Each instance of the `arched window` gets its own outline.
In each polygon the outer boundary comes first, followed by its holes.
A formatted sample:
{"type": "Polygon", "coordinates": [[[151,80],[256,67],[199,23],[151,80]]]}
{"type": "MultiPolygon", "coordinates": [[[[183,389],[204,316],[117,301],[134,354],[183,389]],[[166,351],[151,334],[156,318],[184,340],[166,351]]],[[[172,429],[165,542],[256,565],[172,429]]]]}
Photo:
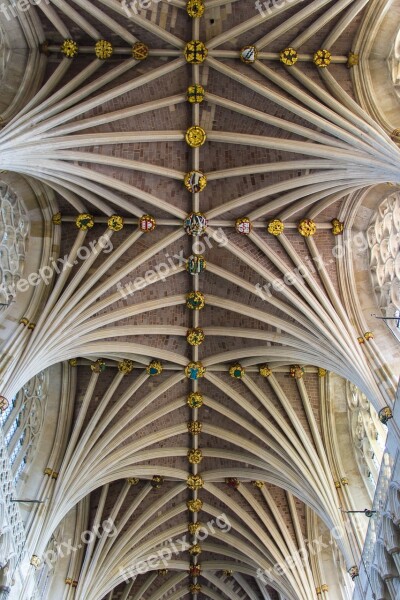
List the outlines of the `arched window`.
{"type": "Polygon", "coordinates": [[[14,484],[16,485],[34,453],[44,420],[47,400],[47,375],[39,373],[20,390],[1,417],[1,424],[3,428],[4,440],[9,456],[10,466],[14,476],[14,484]]]}
{"type": "Polygon", "coordinates": [[[16,286],[22,275],[25,260],[26,246],[29,224],[27,213],[23,205],[15,194],[6,183],[0,181],[0,310],[6,309],[15,298],[17,290],[16,286]]]}
{"type": "MultiPolygon", "coordinates": [[[[36,572],[36,581],[37,595],[35,600],[44,600],[50,596],[48,596],[55,571],[57,567],[57,560],[51,561],[49,560],[44,562],[41,569],[36,572]]],[[[51,557],[58,557],[59,553],[59,549],[64,537],[64,523],[62,522],[53,534],[48,544],[44,553],[44,556],[51,557]]]]}
{"type": "Polygon", "coordinates": [[[380,470],[387,437],[387,428],[382,425],[376,412],[364,394],[353,384],[348,383],[347,391],[348,409],[348,415],[354,450],[356,457],[359,470],[371,498],[373,498],[380,470]]]}
{"type": "Polygon", "coordinates": [[[4,440],[7,447],[8,449],[10,446],[10,444],[14,436],[14,435],[18,428],[20,423],[18,415],[15,420],[12,422],[11,426],[7,432],[7,433],[4,440]]]}
{"type": "Polygon", "coordinates": [[[370,248],[370,270],[377,303],[383,316],[387,318],[386,322],[397,338],[400,339],[400,194],[396,192],[385,199],[380,205],[367,230],[368,243],[370,248]]]}

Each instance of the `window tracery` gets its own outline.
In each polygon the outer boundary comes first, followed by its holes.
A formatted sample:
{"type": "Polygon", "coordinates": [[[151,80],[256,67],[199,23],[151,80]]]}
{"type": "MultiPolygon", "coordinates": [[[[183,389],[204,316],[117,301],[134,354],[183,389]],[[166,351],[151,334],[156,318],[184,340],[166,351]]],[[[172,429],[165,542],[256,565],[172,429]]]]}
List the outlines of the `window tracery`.
{"type": "Polygon", "coordinates": [[[367,235],[370,252],[370,269],[372,281],[378,305],[384,317],[389,317],[387,324],[400,340],[400,194],[396,192],[385,199],[380,205],[377,212],[367,230],[367,235]]]}
{"type": "Polygon", "coordinates": [[[11,401],[7,409],[0,416],[0,544],[1,548],[0,557],[0,576],[8,582],[8,574],[14,572],[22,555],[25,543],[25,533],[18,506],[13,500],[16,496],[15,487],[26,466],[33,457],[42,427],[46,408],[48,383],[47,374],[42,372],[29,381],[11,401]]]}
{"type": "Polygon", "coordinates": [[[16,286],[22,275],[25,260],[26,248],[29,226],[29,219],[25,208],[17,196],[6,183],[0,181],[0,309],[4,310],[15,298],[16,294],[16,286]]]}
{"type": "Polygon", "coordinates": [[[373,497],[378,479],[386,442],[387,428],[379,421],[379,417],[367,398],[354,384],[348,383],[347,393],[348,407],[348,415],[353,445],[360,473],[365,483],[371,498],[373,497]]]}
{"type": "Polygon", "coordinates": [[[49,597],[49,593],[54,574],[57,567],[57,559],[63,555],[59,551],[59,547],[63,539],[64,531],[64,523],[61,523],[60,525],[53,534],[48,544],[44,553],[44,556],[49,557],[58,557],[54,560],[49,560],[44,561],[42,567],[36,571],[36,584],[35,597],[30,600],[45,600],[49,597]]]}
{"type": "Polygon", "coordinates": [[[9,466],[9,459],[5,445],[0,430],[0,501],[4,507],[2,511],[3,517],[1,524],[2,530],[9,532],[8,539],[12,540],[12,544],[4,545],[2,549],[5,551],[1,554],[2,567],[12,559],[13,561],[20,556],[25,542],[25,532],[20,517],[17,503],[11,502],[13,495],[14,485],[12,472],[9,466]]]}
{"type": "Polygon", "coordinates": [[[14,474],[14,483],[17,484],[24,470],[33,456],[42,428],[46,409],[48,381],[45,373],[41,372],[28,382],[12,400],[9,407],[2,416],[1,423],[3,428],[4,442],[9,455],[9,463],[14,474]]]}

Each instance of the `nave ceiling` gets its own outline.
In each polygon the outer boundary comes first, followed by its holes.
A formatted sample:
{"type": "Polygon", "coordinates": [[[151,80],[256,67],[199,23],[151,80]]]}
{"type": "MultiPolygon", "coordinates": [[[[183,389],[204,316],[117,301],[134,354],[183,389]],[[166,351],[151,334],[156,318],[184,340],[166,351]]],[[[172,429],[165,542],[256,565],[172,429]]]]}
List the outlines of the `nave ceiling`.
{"type": "MultiPolygon", "coordinates": [[[[369,2],[312,0],[285,2],[262,15],[251,2],[210,0],[202,17],[190,17],[183,0],[159,1],[139,13],[115,0],[39,2],[20,18],[27,45],[26,69],[14,102],[4,112],[0,140],[0,168],[11,189],[26,181],[36,193],[37,207],[31,209],[30,239],[42,238],[40,265],[51,265],[52,279],[28,290],[25,314],[17,315],[19,296],[4,327],[2,366],[2,394],[9,399],[35,374],[60,363],[65,424],[59,450],[52,454],[57,479],[40,484],[52,498],[42,517],[42,528],[31,537],[37,555],[43,553],[60,522],[72,509],[81,525],[112,514],[121,532],[71,561],[69,577],[76,583],[76,600],[197,597],[269,599],[310,600],[325,582],[319,558],[261,585],[256,569],[268,569],[303,546],[306,537],[343,525],[339,506],[346,496],[334,483],[343,476],[333,458],[329,414],[331,372],[356,385],[378,410],[393,403],[396,381],[360,313],[352,264],[352,225],[366,193],[376,185],[390,194],[398,184],[400,150],[388,134],[358,104],[353,82],[354,41],[369,2]],[[233,527],[206,538],[198,556],[186,550],[173,559],[165,576],[152,570],[126,585],[120,571],[170,539],[187,534],[188,522],[206,522],[224,513],[233,527]],[[203,40],[209,54],[203,63],[188,62],[195,53],[184,46],[191,40],[203,40]],[[185,176],[193,170],[207,176],[204,190],[185,189],[185,176]],[[113,45],[113,56],[103,60],[95,57],[94,46],[101,39],[113,45]],[[63,55],[59,45],[70,39],[80,48],[74,59],[63,55]],[[257,47],[257,59],[246,63],[239,58],[244,46],[257,47]],[[197,237],[198,212],[208,220],[207,228],[197,237]],[[279,53],[291,48],[284,56],[299,57],[294,65],[284,65],[279,53]],[[189,564],[202,566],[201,575],[189,576],[189,564]],[[151,487],[154,475],[165,479],[158,490],[151,487]],[[187,506],[189,500],[204,502],[192,513],[187,506]],[[193,134],[207,137],[201,146],[193,134]],[[65,269],[54,267],[61,256],[65,269]],[[252,231],[242,234],[248,220],[252,231]],[[328,66],[318,66],[321,55],[328,66]]],[[[353,568],[359,540],[348,537],[338,542],[344,569],[353,568]]],[[[9,60],[19,52],[9,39],[9,60]]]]}

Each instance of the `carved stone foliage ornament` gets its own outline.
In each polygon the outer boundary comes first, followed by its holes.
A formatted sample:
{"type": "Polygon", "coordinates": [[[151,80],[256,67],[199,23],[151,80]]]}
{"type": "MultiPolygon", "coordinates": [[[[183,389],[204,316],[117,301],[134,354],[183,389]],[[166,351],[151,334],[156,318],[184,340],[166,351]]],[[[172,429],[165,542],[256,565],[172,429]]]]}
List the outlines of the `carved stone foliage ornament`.
{"type": "Polygon", "coordinates": [[[184,55],[187,62],[191,64],[201,64],[207,58],[208,51],[205,45],[202,41],[198,40],[190,40],[186,45],[184,49],[184,55]]]}
{"type": "Polygon", "coordinates": [[[202,461],[203,457],[202,452],[200,449],[190,449],[187,454],[189,463],[192,464],[198,464],[202,461]]]}
{"type": "Polygon", "coordinates": [[[298,55],[296,50],[293,48],[289,47],[287,48],[286,48],[280,52],[280,61],[287,66],[292,66],[296,63],[298,59],[298,55]]]}
{"type": "Polygon", "coordinates": [[[205,10],[205,6],[203,1],[201,0],[188,0],[186,7],[187,12],[190,17],[195,18],[199,18],[203,16],[205,10]]]}
{"type": "Polygon", "coordinates": [[[189,421],[187,425],[188,429],[189,432],[194,435],[198,435],[201,432],[202,428],[202,423],[199,421],[189,421]]]}
{"type": "Polygon", "coordinates": [[[95,54],[97,58],[101,60],[105,60],[111,57],[113,53],[113,45],[109,41],[102,39],[97,42],[95,46],[95,54]]]}
{"type": "Polygon", "coordinates": [[[185,138],[186,142],[190,147],[195,148],[202,146],[205,142],[207,137],[205,131],[202,127],[198,126],[192,126],[186,130],[185,138]]]}
{"type": "Polygon", "coordinates": [[[314,221],[309,219],[304,219],[299,222],[297,230],[304,237],[308,237],[312,236],[316,233],[317,229],[316,225],[314,221]]]}
{"type": "Polygon", "coordinates": [[[284,224],[281,220],[277,219],[276,219],[269,221],[267,228],[268,233],[272,235],[277,236],[281,235],[284,231],[284,224]]]}
{"type": "Polygon", "coordinates": [[[131,373],[133,369],[134,364],[132,360],[126,359],[124,359],[124,360],[118,363],[118,368],[119,372],[125,375],[127,375],[131,373]]]}
{"type": "Polygon", "coordinates": [[[73,58],[78,55],[79,50],[78,45],[76,42],[71,39],[65,39],[61,45],[60,49],[61,53],[65,55],[68,58],[73,58]]]}
{"type": "Polygon", "coordinates": [[[84,231],[93,227],[94,225],[94,219],[90,214],[86,213],[81,213],[83,214],[79,214],[75,221],[78,228],[84,231]]]}
{"type": "Polygon", "coordinates": [[[324,49],[320,49],[314,54],[313,58],[313,61],[315,65],[319,68],[325,68],[329,66],[330,64],[332,59],[331,54],[328,50],[324,49]]]}
{"type": "Polygon", "coordinates": [[[269,365],[265,364],[259,367],[259,373],[261,376],[266,378],[271,376],[272,374],[272,370],[267,366],[269,365]]]}
{"type": "Polygon", "coordinates": [[[201,103],[204,99],[205,94],[205,90],[204,87],[198,84],[192,84],[194,85],[189,86],[187,90],[187,101],[190,103],[201,103]]]}
{"type": "Polygon", "coordinates": [[[203,503],[201,499],[193,499],[188,501],[187,500],[186,504],[189,511],[195,513],[195,512],[199,512],[202,508],[203,507],[203,503]]]}
{"type": "Polygon", "coordinates": [[[202,528],[202,524],[199,522],[198,521],[194,522],[188,523],[188,532],[192,535],[196,535],[200,530],[202,528]]]}
{"type": "Polygon", "coordinates": [[[190,408],[200,408],[203,404],[203,397],[200,393],[196,392],[192,392],[188,397],[187,399],[187,403],[190,408]]]}
{"type": "Polygon", "coordinates": [[[204,340],[205,338],[204,330],[198,327],[197,328],[193,328],[188,330],[187,335],[187,342],[192,346],[197,346],[201,344],[204,340]]]}
{"type": "Polygon", "coordinates": [[[205,304],[205,298],[202,292],[198,291],[193,291],[186,295],[186,307],[192,310],[200,310],[204,308],[205,304]]]}
{"type": "Polygon", "coordinates": [[[335,218],[331,221],[332,225],[332,234],[336,236],[341,234],[344,230],[344,223],[335,218]]]}
{"type": "Polygon", "coordinates": [[[123,217],[116,215],[112,215],[108,220],[107,225],[108,223],[108,228],[112,230],[113,231],[117,232],[123,229],[124,224],[124,220],[123,217]]]}
{"type": "Polygon", "coordinates": [[[192,490],[197,490],[203,488],[204,484],[203,478],[199,475],[196,475],[190,474],[187,479],[187,487],[192,490]]]}
{"type": "Polygon", "coordinates": [[[198,556],[202,552],[200,544],[194,544],[194,545],[190,547],[189,552],[192,556],[198,556]]]}

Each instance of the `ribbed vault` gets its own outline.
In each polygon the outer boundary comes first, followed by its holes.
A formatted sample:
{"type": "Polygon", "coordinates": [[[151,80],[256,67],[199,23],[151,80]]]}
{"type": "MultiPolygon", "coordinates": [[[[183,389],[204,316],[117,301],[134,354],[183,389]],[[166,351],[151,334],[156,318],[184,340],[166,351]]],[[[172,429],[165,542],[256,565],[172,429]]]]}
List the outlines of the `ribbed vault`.
{"type": "MultiPolygon", "coordinates": [[[[132,592],[152,583],[157,572],[139,573],[153,556],[153,566],[164,567],[157,554],[161,548],[170,559],[166,563],[170,574],[165,586],[179,585],[182,595],[186,594],[189,551],[197,542],[201,547],[200,561],[203,576],[217,585],[224,571],[234,571],[235,577],[255,577],[259,569],[267,572],[265,581],[289,598],[297,598],[299,589],[304,590],[302,597],[309,598],[314,593],[309,563],[300,563],[283,578],[272,569],[303,548],[306,535],[305,503],[315,511],[331,530],[343,526],[337,510],[337,496],[319,431],[318,412],[312,407],[319,405],[322,381],[315,369],[307,370],[305,381],[290,379],[282,368],[266,379],[252,371],[233,386],[227,374],[210,375],[202,387],[204,405],[192,416],[202,420],[201,433],[188,435],[187,387],[180,376],[165,372],[158,376],[157,386],[152,386],[153,378],[136,370],[126,375],[111,366],[99,375],[83,364],[77,366],[78,394],[82,402],[63,465],[37,551],[43,553],[49,535],[67,512],[91,494],[90,523],[98,523],[111,518],[119,532],[118,536],[102,539],[96,547],[87,551],[86,566],[80,574],[76,593],[78,598],[100,598],[123,581],[133,577],[132,592]],[[187,469],[188,447],[201,449],[201,462],[192,465],[194,474],[201,473],[205,487],[191,493],[204,504],[197,513],[188,513],[187,469]],[[193,516],[203,524],[198,539],[187,531],[193,516]],[[155,476],[165,479],[160,487],[155,486],[155,476]],[[177,580],[174,571],[182,572],[177,580]]],[[[345,555],[349,552],[345,543],[339,542],[345,555]]]]}
{"type": "MultiPolygon", "coordinates": [[[[161,1],[138,13],[115,0],[56,0],[36,6],[46,42],[36,54],[41,65],[47,52],[47,66],[41,89],[5,122],[0,134],[0,168],[40,182],[52,190],[61,214],[54,216],[54,253],[45,287],[49,291],[47,300],[32,306],[3,348],[2,394],[11,398],[33,375],[61,361],[72,382],[68,400],[75,405],[74,423],[66,452],[53,467],[59,472],[41,531],[35,535],[35,554],[42,555],[56,526],[74,508],[92,524],[105,517],[115,521],[119,536],[104,538],[70,563],[71,579],[77,582],[76,600],[183,598],[190,593],[210,598],[250,598],[306,600],[316,597],[317,569],[301,561],[279,577],[271,569],[304,546],[308,511],[313,511],[329,530],[343,525],[330,464],[321,431],[320,408],[327,370],[355,383],[378,409],[393,402],[394,391],[390,377],[384,387],[376,367],[377,350],[344,307],[336,257],[346,255],[345,241],[340,235],[355,193],[380,183],[398,183],[400,152],[394,141],[355,103],[348,68],[349,43],[358,26],[366,1],[295,0],[260,12],[246,2],[209,0],[203,18],[190,18],[183,0],[161,1]],[[185,535],[190,547],[200,543],[202,555],[180,551],[168,562],[168,574],[157,574],[158,567],[124,582],[133,565],[185,535]],[[216,527],[201,544],[187,523],[206,523],[224,514],[230,531],[216,527]],[[190,39],[204,41],[209,53],[203,64],[189,64],[183,51],[190,39]],[[188,213],[204,213],[209,223],[202,237],[188,235],[182,225],[188,213]],[[182,183],[191,170],[205,173],[208,186],[190,193],[182,183]],[[185,134],[190,126],[201,126],[208,136],[204,146],[190,147],[185,134]],[[100,38],[114,45],[113,58],[99,61],[92,48],[100,38]],[[61,42],[73,38],[80,50],[73,60],[58,53],[61,42]],[[320,49],[330,49],[330,67],[317,68],[312,57],[320,49]],[[259,57],[247,64],[239,59],[243,46],[256,46],[259,57]],[[284,48],[295,48],[299,60],[287,67],[279,59],[284,48]],[[189,86],[204,86],[204,102],[188,102],[189,86]],[[190,264],[198,254],[206,258],[206,269],[190,274],[190,264]],[[140,42],[149,46],[148,57],[132,56],[132,46],[140,42]],[[204,310],[190,304],[192,291],[204,295],[204,310]],[[142,230],[143,214],[156,220],[154,231],[142,230]],[[252,230],[243,236],[236,219],[249,219],[252,230]],[[79,214],[94,222],[89,227],[75,226],[79,214]],[[200,345],[191,345],[193,329],[205,336],[200,345]],[[273,573],[267,583],[256,577],[259,569],[273,573]],[[201,485],[191,491],[191,478],[201,475],[201,485]],[[154,489],[154,475],[164,479],[160,489],[154,489]],[[116,228],[114,216],[123,217],[123,229],[116,228]],[[203,405],[193,402],[193,394],[202,395],[203,405]],[[313,236],[303,228],[314,224],[313,236]],[[189,578],[190,561],[196,574],[189,578]]],[[[355,564],[351,539],[337,541],[348,569],[355,564]]]]}

